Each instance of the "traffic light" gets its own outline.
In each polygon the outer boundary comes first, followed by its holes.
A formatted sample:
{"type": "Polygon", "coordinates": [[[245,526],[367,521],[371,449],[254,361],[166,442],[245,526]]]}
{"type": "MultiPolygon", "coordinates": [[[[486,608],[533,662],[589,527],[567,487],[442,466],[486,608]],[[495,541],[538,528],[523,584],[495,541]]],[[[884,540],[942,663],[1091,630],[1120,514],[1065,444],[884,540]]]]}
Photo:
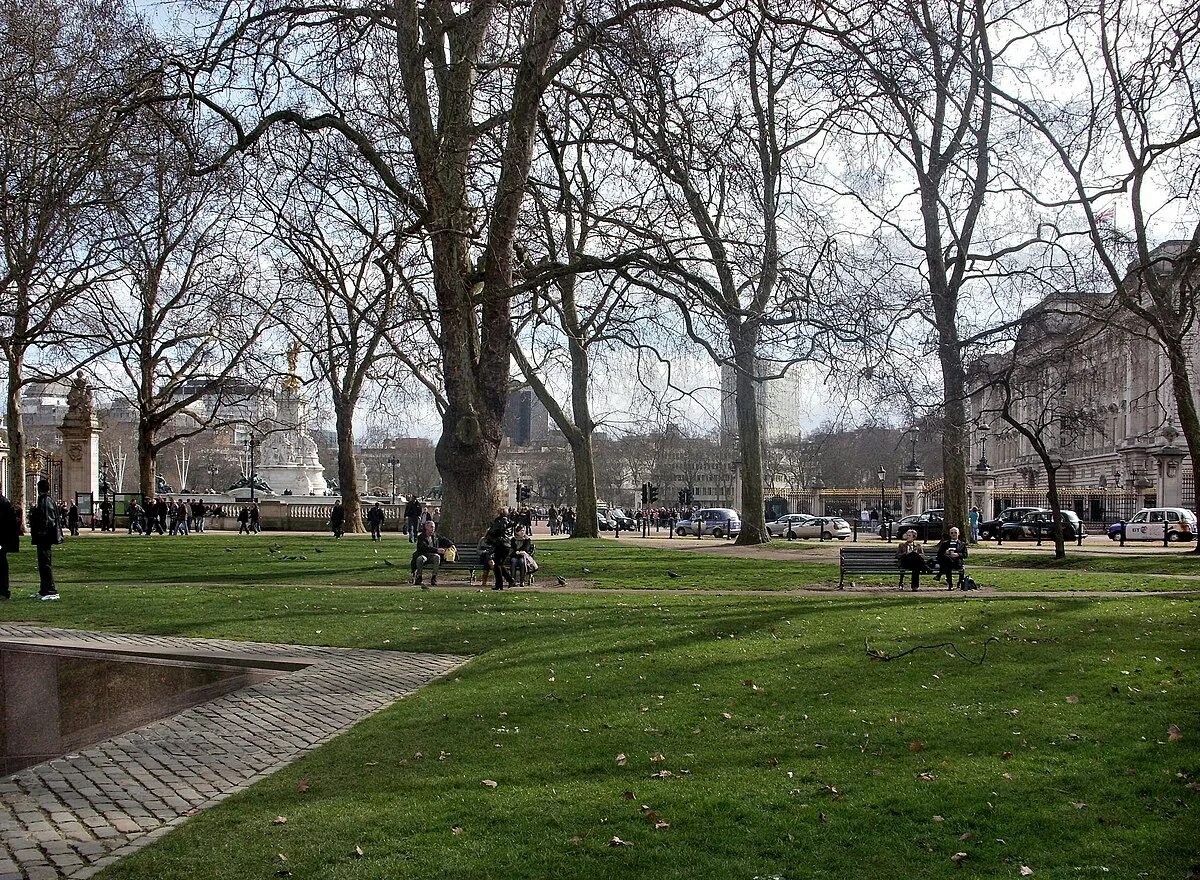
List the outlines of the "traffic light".
{"type": "Polygon", "coordinates": [[[687,493],[683,488],[678,491],[678,498],[681,505],[686,503],[687,493]]]}
{"type": "Polygon", "coordinates": [[[656,502],[659,496],[658,493],[658,487],[652,484],[649,487],[649,502],[656,502]]]}
{"type": "Polygon", "coordinates": [[[641,487],[641,499],[643,506],[647,503],[649,499],[649,484],[644,482],[641,487]]]}
{"type": "Polygon", "coordinates": [[[528,485],[518,484],[517,489],[517,496],[519,501],[523,502],[528,500],[532,493],[532,487],[528,485]]]}

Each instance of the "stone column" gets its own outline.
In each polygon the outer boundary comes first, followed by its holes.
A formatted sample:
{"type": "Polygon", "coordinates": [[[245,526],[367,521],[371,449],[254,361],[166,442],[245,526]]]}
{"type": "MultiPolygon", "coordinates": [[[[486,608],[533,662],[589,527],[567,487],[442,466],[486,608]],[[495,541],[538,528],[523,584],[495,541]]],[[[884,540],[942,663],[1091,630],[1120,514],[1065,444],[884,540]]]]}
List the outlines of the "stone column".
{"type": "Polygon", "coordinates": [[[901,516],[924,513],[924,496],[925,480],[923,470],[919,467],[911,467],[901,472],[899,476],[902,505],[901,516]]]}
{"type": "Polygon", "coordinates": [[[1185,454],[1184,450],[1172,444],[1167,444],[1155,450],[1152,454],[1158,465],[1157,507],[1182,507],[1182,471],[1181,464],[1185,454]]]}
{"type": "Polygon", "coordinates": [[[972,506],[978,507],[981,513],[981,520],[992,518],[996,513],[993,508],[994,502],[995,479],[991,474],[991,467],[986,465],[978,466],[970,473],[971,501],[972,506]]]}
{"type": "Polygon", "coordinates": [[[99,442],[99,423],[94,413],[91,392],[82,372],[78,372],[73,382],[68,397],[68,411],[59,429],[63,439],[62,480],[59,489],[59,496],[69,504],[74,502],[76,493],[91,493],[94,502],[99,496],[100,457],[99,442]]]}

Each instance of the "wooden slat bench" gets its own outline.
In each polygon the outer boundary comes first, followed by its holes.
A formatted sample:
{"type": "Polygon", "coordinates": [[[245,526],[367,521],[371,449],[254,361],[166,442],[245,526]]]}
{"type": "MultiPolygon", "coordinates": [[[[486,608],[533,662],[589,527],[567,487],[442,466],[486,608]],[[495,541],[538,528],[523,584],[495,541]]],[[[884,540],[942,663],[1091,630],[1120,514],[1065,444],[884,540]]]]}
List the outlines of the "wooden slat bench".
{"type": "Polygon", "coordinates": [[[838,589],[842,590],[847,576],[864,575],[899,575],[898,586],[902,588],[907,570],[899,567],[894,546],[883,547],[853,546],[840,548],[840,573],[838,589]]]}
{"type": "MultiPolygon", "coordinates": [[[[474,584],[476,570],[482,572],[481,583],[485,583],[489,572],[482,560],[483,555],[486,551],[486,547],[481,543],[474,548],[464,548],[458,544],[458,558],[453,562],[442,562],[439,567],[438,575],[450,571],[468,571],[468,584],[474,584]]],[[[524,586],[533,585],[535,577],[533,573],[527,573],[519,585],[524,586]]],[[[427,573],[433,570],[426,569],[427,573]]]]}

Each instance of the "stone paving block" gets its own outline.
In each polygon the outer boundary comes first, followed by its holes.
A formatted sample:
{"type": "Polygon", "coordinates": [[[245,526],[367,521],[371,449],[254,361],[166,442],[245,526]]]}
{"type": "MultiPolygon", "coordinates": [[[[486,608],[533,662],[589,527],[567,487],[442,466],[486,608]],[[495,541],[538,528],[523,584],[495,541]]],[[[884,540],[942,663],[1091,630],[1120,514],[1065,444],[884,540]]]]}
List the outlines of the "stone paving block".
{"type": "Polygon", "coordinates": [[[99,633],[9,624],[0,626],[0,643],[30,641],[79,649],[114,650],[136,646],[174,652],[204,651],[229,655],[307,661],[307,665],[91,747],[0,780],[0,880],[9,875],[27,880],[85,880],[113,861],[163,836],[200,806],[208,806],[240,791],[414,690],[460,666],[467,658],[452,656],[99,633]]]}

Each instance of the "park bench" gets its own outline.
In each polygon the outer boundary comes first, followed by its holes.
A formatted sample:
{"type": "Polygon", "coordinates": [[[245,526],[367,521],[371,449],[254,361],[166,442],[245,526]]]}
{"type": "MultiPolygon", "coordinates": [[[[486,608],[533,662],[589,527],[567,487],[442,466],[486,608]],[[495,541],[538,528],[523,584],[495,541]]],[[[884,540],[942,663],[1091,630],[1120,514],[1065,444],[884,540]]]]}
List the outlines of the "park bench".
{"type": "Polygon", "coordinates": [[[850,576],[853,585],[853,577],[859,575],[899,575],[898,586],[902,587],[907,570],[899,568],[894,547],[848,546],[840,549],[840,573],[838,589],[843,589],[846,578],[850,576]]]}
{"type": "MultiPolygon", "coordinates": [[[[439,575],[446,572],[463,571],[468,572],[468,583],[473,585],[476,571],[482,571],[481,581],[486,581],[488,570],[483,560],[483,555],[486,551],[486,547],[482,540],[473,548],[466,548],[456,543],[458,550],[457,559],[453,562],[442,561],[438,570],[439,575]]],[[[518,586],[532,585],[534,581],[534,573],[527,573],[518,586]]]]}

